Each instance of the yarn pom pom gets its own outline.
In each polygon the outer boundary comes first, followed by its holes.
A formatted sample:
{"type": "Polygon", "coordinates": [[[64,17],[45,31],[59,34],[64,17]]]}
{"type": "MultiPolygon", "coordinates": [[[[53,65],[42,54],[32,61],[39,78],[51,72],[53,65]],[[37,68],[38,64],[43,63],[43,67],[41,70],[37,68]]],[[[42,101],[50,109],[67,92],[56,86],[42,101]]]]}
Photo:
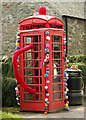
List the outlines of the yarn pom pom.
{"type": "Polygon", "coordinates": [[[17,89],[16,94],[19,94],[21,92],[18,90],[17,89]]]}
{"type": "Polygon", "coordinates": [[[41,6],[43,7],[40,7],[38,11],[39,11],[39,15],[46,15],[46,11],[47,11],[45,7],[41,6]]]}

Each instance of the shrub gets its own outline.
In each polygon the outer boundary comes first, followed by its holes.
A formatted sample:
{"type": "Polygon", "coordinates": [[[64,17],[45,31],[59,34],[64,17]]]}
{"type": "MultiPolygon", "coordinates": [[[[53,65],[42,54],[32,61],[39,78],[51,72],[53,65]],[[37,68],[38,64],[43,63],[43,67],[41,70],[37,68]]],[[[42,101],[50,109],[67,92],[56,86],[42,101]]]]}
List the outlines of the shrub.
{"type": "Polygon", "coordinates": [[[68,56],[68,58],[71,64],[72,63],[81,63],[79,62],[84,63],[86,63],[86,55],[74,55],[72,56],[68,56]]]}
{"type": "Polygon", "coordinates": [[[7,77],[6,76],[14,78],[14,74],[12,61],[12,57],[7,58],[3,59],[2,60],[1,65],[2,63],[2,76],[5,77],[3,76],[7,77]]]}
{"type": "Polygon", "coordinates": [[[15,90],[16,84],[16,79],[14,78],[8,77],[10,78],[6,77],[3,77],[2,80],[2,106],[13,107],[13,106],[17,106],[16,99],[16,94],[15,90]]]}

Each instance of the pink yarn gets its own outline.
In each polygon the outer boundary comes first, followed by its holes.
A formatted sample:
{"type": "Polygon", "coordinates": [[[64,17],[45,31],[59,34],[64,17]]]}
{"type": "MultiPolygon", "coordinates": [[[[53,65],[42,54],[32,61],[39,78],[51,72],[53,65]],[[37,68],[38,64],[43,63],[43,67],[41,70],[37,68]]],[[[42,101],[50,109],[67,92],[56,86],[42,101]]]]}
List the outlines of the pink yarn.
{"type": "Polygon", "coordinates": [[[49,48],[50,45],[47,43],[46,46],[46,48],[49,48]]]}
{"type": "Polygon", "coordinates": [[[17,89],[16,94],[19,94],[21,92],[18,90],[17,89]]]}

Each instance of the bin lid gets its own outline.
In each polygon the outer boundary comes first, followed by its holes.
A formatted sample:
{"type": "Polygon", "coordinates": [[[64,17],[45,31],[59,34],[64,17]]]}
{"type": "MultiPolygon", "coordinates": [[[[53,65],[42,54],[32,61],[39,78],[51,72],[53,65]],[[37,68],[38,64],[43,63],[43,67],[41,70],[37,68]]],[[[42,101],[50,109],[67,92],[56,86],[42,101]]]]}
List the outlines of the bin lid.
{"type": "Polygon", "coordinates": [[[80,69],[76,70],[78,69],[69,69],[71,68],[67,69],[64,71],[71,72],[80,72],[78,71],[82,72],[81,71],[80,69]]]}
{"type": "Polygon", "coordinates": [[[80,93],[68,93],[68,96],[75,97],[79,96],[83,96],[83,91],[78,92],[80,93]]]}
{"type": "Polygon", "coordinates": [[[76,65],[72,65],[71,67],[66,69],[65,71],[70,72],[79,72],[80,74],[81,70],[76,67],[76,65]]]}

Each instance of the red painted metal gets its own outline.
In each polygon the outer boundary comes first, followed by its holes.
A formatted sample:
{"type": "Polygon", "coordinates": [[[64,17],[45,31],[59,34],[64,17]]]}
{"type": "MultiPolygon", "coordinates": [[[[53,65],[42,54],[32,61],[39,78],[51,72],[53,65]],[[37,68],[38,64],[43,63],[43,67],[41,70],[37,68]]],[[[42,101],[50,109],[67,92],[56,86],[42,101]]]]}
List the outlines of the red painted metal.
{"type": "Polygon", "coordinates": [[[20,89],[20,109],[23,110],[40,111],[44,111],[45,109],[45,98],[48,98],[49,101],[48,110],[49,111],[60,109],[64,108],[64,62],[63,55],[64,57],[63,40],[63,22],[59,19],[55,17],[47,15],[36,15],[38,16],[33,16],[23,20],[23,21],[20,22],[19,28],[21,40],[20,44],[20,48],[24,48],[22,47],[29,45],[31,42],[33,45],[33,49],[29,51],[25,51],[20,57],[20,66],[21,74],[25,81],[28,86],[31,87],[36,90],[36,94],[35,95],[31,95],[26,91],[23,90],[21,86],[20,89]],[[50,45],[49,50],[50,51],[49,56],[49,64],[45,64],[43,67],[43,64],[45,57],[46,56],[44,51],[45,49],[45,44],[47,43],[50,45]],[[50,70],[49,71],[48,78],[45,78],[44,76],[46,72],[47,67],[49,67],[50,70]],[[45,91],[45,86],[48,86],[48,90],[49,96],[46,96],[45,91]],[[49,31],[50,40],[47,40],[46,37],[47,36],[46,31],[49,31]],[[51,82],[49,84],[45,81],[48,80],[51,82]],[[60,66],[56,66],[57,62],[59,65],[60,66]],[[54,72],[57,71],[57,74],[54,72]],[[45,24],[44,25],[44,26],[41,25],[45,24]],[[59,27],[60,24],[60,29],[59,27]]]}

